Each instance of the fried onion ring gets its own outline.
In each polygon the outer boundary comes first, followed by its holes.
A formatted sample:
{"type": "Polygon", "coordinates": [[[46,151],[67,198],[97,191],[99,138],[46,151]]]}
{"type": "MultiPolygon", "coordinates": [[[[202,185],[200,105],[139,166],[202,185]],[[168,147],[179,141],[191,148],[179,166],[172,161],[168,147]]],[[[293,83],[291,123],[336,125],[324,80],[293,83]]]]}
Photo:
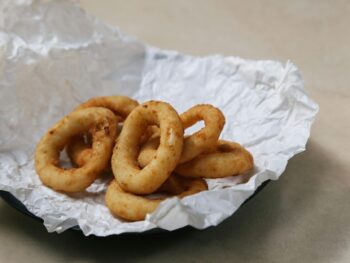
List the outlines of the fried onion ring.
{"type": "MultiPolygon", "coordinates": [[[[126,96],[104,96],[102,97],[96,97],[89,100],[79,105],[75,110],[78,110],[93,107],[101,107],[106,108],[114,112],[118,118],[118,122],[124,120],[135,107],[138,106],[138,102],[126,96]]],[[[92,151],[90,145],[84,142],[83,136],[76,136],[69,142],[66,148],[67,153],[72,163],[79,167],[83,166],[89,159],[91,155],[92,151]]]]}
{"type": "MultiPolygon", "coordinates": [[[[185,129],[193,125],[198,121],[203,120],[206,126],[184,139],[184,144],[182,154],[179,163],[184,163],[194,158],[200,154],[215,147],[221,132],[225,123],[225,118],[221,111],[211,105],[205,104],[201,104],[193,107],[179,116],[185,129]]],[[[138,161],[141,167],[145,166],[152,160],[159,145],[159,137],[152,136],[143,146],[138,157],[138,161]]]]}
{"type": "Polygon", "coordinates": [[[116,116],[120,116],[124,119],[128,116],[133,109],[139,105],[138,102],[126,96],[103,96],[101,97],[97,97],[90,99],[76,107],[75,110],[83,109],[93,107],[101,107],[106,108],[114,112],[116,116]]]}
{"type": "Polygon", "coordinates": [[[200,177],[209,178],[219,178],[241,174],[247,172],[253,168],[253,158],[251,154],[243,147],[237,143],[221,140],[219,140],[214,152],[208,153],[203,154],[190,161],[180,165],[175,169],[176,173],[182,176],[194,178],[200,177]]]}
{"type": "Polygon", "coordinates": [[[172,175],[163,183],[159,189],[157,189],[157,192],[170,194],[173,195],[177,195],[185,191],[185,189],[182,183],[181,178],[181,177],[175,175],[175,174],[173,175],[172,175]]]}
{"type": "Polygon", "coordinates": [[[59,191],[70,192],[77,192],[82,191],[88,187],[100,174],[104,169],[108,166],[116,136],[117,130],[117,121],[115,115],[110,110],[102,108],[92,108],[85,109],[74,111],[62,119],[51,128],[41,139],[36,147],[35,156],[35,168],[42,182],[47,186],[59,191]],[[92,152],[88,162],[79,168],[65,169],[59,167],[59,160],[60,152],[71,138],[79,134],[87,133],[90,132],[92,136],[92,152]]]}
{"type": "Polygon", "coordinates": [[[123,190],[137,194],[150,194],[160,187],[167,179],[176,166],[180,158],[183,145],[183,126],[177,113],[169,103],[155,101],[149,101],[137,107],[132,111],[124,122],[123,128],[118,139],[112,155],[112,169],[116,179],[123,190]],[[142,169],[138,166],[137,159],[139,151],[139,143],[146,128],[151,125],[157,125],[160,129],[160,145],[153,160],[146,166],[142,169]]]}
{"type": "MultiPolygon", "coordinates": [[[[165,198],[152,199],[142,196],[137,195],[124,191],[119,185],[116,180],[112,180],[112,181],[108,187],[105,199],[107,207],[108,207],[112,214],[121,218],[131,221],[137,221],[144,220],[147,214],[152,213],[165,198]]],[[[208,189],[206,182],[200,178],[192,179],[179,177],[176,181],[180,181],[179,182],[184,190],[175,197],[181,198],[200,192],[208,189]]]]}

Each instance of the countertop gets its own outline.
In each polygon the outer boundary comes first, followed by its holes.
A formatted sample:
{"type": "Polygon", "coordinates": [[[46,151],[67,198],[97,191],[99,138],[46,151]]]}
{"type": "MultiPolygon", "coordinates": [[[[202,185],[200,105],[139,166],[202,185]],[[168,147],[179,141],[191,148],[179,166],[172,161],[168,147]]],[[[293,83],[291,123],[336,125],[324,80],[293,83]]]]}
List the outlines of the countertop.
{"type": "Polygon", "coordinates": [[[85,237],[78,233],[69,231],[62,234],[49,234],[43,226],[16,211],[1,200],[0,205],[0,262],[196,262],[350,262],[350,141],[349,136],[350,132],[350,37],[349,33],[350,17],[350,1],[296,1],[276,0],[258,1],[214,0],[188,1],[184,0],[122,1],[102,1],[84,0],[80,3],[90,13],[107,22],[120,28],[127,34],[136,36],[151,45],[195,55],[223,54],[252,59],[271,59],[285,62],[289,59],[299,67],[305,80],[305,86],[311,97],[319,104],[320,108],[306,151],[293,158],[280,180],[271,183],[251,201],[242,207],[231,217],[218,226],[203,230],[186,229],[163,234],[118,236],[105,238],[85,237]]]}

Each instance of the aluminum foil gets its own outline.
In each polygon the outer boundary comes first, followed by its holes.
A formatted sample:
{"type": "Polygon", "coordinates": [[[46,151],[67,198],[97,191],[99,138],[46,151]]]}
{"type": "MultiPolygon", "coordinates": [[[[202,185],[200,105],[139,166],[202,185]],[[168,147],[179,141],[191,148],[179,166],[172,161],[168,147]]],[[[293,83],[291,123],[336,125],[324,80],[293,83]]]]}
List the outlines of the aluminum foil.
{"type": "Polygon", "coordinates": [[[87,14],[75,3],[68,1],[10,1],[4,0],[0,5],[0,189],[11,192],[33,213],[42,218],[48,231],[61,232],[78,224],[85,235],[105,236],[127,232],[141,232],[155,228],[174,230],[188,225],[201,229],[218,224],[234,213],[245,200],[266,180],[279,178],[291,157],[304,150],[318,107],[305,92],[301,75],[296,67],[290,62],[284,64],[274,61],[258,61],[219,56],[195,57],[152,47],[132,37],[124,35],[119,29],[107,25],[87,14]],[[181,113],[197,103],[210,103],[220,108],[226,116],[226,125],[222,134],[222,138],[240,142],[254,155],[255,169],[250,175],[208,181],[210,190],[182,199],[172,198],[162,202],[158,209],[141,222],[125,222],[112,216],[104,204],[106,180],[100,178],[82,194],[68,195],[56,192],[42,185],[33,167],[33,151],[38,140],[49,127],[80,103],[92,97],[117,94],[128,95],[142,102],[152,99],[157,99],[169,102],[181,113]]]}

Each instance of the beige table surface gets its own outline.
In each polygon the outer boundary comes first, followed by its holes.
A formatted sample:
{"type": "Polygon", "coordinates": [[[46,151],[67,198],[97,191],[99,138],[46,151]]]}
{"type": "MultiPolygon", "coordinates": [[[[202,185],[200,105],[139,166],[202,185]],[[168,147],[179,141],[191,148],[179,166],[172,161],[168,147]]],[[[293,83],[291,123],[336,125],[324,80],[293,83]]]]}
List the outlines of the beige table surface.
{"type": "Polygon", "coordinates": [[[350,262],[350,137],[350,87],[350,1],[283,0],[250,1],[198,0],[106,1],[82,0],[82,5],[90,12],[106,22],[120,27],[125,33],[133,35],[155,46],[196,55],[219,53],[253,59],[273,59],[283,61],[290,59],[299,67],[305,79],[306,87],[313,99],[319,103],[321,110],[313,127],[311,138],[307,146],[307,151],[292,159],[280,180],[272,183],[260,194],[231,217],[220,225],[203,231],[187,230],[155,235],[119,236],[106,238],[84,237],[78,233],[48,234],[40,224],[16,212],[4,202],[0,200],[0,262],[246,262],[350,262]]]}

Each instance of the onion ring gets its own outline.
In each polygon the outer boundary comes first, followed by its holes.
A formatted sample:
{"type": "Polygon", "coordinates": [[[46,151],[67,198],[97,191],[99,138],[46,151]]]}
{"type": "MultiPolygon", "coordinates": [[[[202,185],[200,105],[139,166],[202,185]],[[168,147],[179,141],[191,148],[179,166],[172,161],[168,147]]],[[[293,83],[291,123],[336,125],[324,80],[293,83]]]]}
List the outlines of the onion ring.
{"type": "MultiPolygon", "coordinates": [[[[184,139],[184,144],[182,154],[179,163],[184,163],[194,158],[200,154],[215,147],[221,132],[225,123],[225,118],[221,111],[211,105],[205,104],[201,104],[193,107],[179,116],[185,129],[193,125],[200,120],[204,120],[206,126],[184,139]]],[[[138,157],[138,161],[141,167],[145,166],[154,158],[155,152],[159,145],[159,137],[152,136],[143,146],[138,157]]]]}
{"type": "Polygon", "coordinates": [[[176,173],[182,176],[193,178],[201,177],[208,178],[219,178],[231,176],[241,174],[247,172],[253,168],[253,158],[251,154],[243,147],[237,143],[221,140],[219,140],[216,148],[214,152],[208,153],[203,154],[188,162],[180,165],[175,169],[176,173]]]}
{"type": "Polygon", "coordinates": [[[70,192],[77,192],[82,191],[88,187],[100,174],[108,165],[117,133],[117,121],[115,115],[110,110],[102,108],[95,108],[91,108],[74,111],[62,119],[51,128],[41,139],[36,147],[35,156],[35,168],[42,182],[47,186],[59,191],[70,192]],[[58,167],[60,152],[73,136],[88,132],[92,133],[92,154],[88,162],[79,168],[65,169],[58,167]]]}
{"type": "MultiPolygon", "coordinates": [[[[144,220],[147,214],[149,214],[153,212],[165,198],[151,199],[143,196],[139,196],[125,191],[120,187],[116,180],[112,180],[112,181],[108,187],[105,199],[107,207],[108,207],[112,214],[121,218],[131,221],[137,221],[144,220]]],[[[194,179],[184,178],[179,178],[175,180],[179,182],[184,190],[179,194],[175,196],[180,198],[200,192],[208,189],[205,180],[198,178],[194,179]]]]}
{"type": "MultiPolygon", "coordinates": [[[[114,114],[118,117],[118,121],[124,120],[135,107],[138,106],[138,102],[126,96],[105,96],[101,97],[96,97],[89,100],[79,105],[75,110],[78,110],[93,107],[101,107],[106,108],[114,112],[114,114]]],[[[91,145],[85,143],[83,137],[84,136],[75,136],[67,145],[66,150],[69,157],[72,163],[79,167],[83,166],[89,159],[91,155],[91,145]]]]}
{"type": "Polygon", "coordinates": [[[182,183],[181,178],[182,177],[177,176],[174,174],[173,174],[163,183],[159,189],[157,189],[157,192],[170,194],[173,195],[177,195],[185,191],[185,189],[182,183]]]}
{"type": "Polygon", "coordinates": [[[100,97],[96,97],[91,99],[81,104],[73,110],[86,109],[84,108],[97,107],[101,107],[106,108],[114,112],[116,116],[120,116],[124,119],[128,116],[133,109],[139,105],[138,102],[126,96],[104,96],[100,97]]]}
{"type": "Polygon", "coordinates": [[[149,101],[137,107],[132,111],[124,122],[123,128],[120,134],[113,152],[112,159],[112,169],[116,179],[123,190],[137,194],[148,194],[153,192],[163,184],[175,168],[180,158],[183,145],[183,126],[177,113],[169,103],[155,101],[149,101]],[[141,170],[137,162],[137,158],[139,150],[139,143],[143,133],[149,125],[157,125],[160,129],[160,145],[153,160],[141,170]]]}

